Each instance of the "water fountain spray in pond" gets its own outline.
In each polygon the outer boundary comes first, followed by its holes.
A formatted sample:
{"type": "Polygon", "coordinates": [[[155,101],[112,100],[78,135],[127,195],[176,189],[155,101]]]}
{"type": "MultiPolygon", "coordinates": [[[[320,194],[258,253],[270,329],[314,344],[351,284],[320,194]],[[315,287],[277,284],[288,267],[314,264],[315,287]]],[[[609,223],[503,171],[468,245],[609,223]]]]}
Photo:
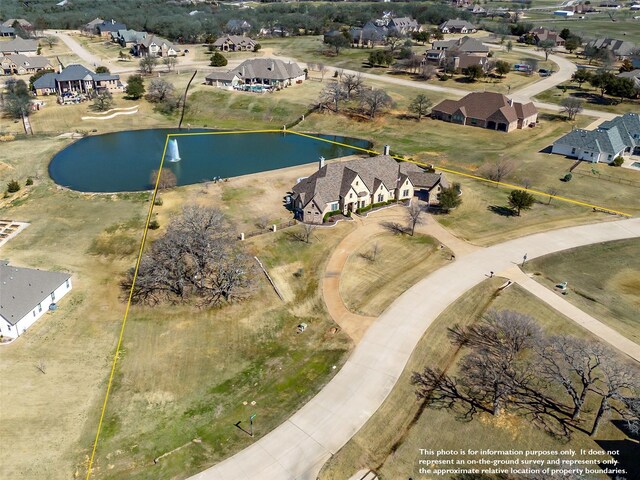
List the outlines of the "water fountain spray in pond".
{"type": "Polygon", "coordinates": [[[168,145],[167,156],[167,160],[170,162],[177,162],[181,160],[178,147],[177,139],[170,139],[168,145]]]}

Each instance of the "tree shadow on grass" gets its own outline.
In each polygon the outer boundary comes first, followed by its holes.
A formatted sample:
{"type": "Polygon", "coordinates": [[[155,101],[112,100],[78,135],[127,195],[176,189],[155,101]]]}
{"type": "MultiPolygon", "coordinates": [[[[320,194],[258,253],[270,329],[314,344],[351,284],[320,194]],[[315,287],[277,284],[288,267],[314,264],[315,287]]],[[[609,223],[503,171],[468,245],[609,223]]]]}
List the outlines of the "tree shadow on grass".
{"type": "Polygon", "coordinates": [[[408,233],[408,229],[400,224],[396,222],[383,222],[382,227],[389,232],[395,234],[400,235],[408,233]]]}
{"type": "Polygon", "coordinates": [[[510,208],[504,206],[490,205],[487,208],[488,210],[501,216],[507,217],[511,217],[516,216],[516,213],[510,208]]]}

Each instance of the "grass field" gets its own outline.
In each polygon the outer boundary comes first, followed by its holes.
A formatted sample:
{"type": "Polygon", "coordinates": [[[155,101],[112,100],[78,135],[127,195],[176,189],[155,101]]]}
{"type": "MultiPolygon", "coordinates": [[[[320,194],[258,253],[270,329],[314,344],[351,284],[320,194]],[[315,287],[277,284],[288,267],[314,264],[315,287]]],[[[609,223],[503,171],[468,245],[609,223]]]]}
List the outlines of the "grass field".
{"type": "MultiPolygon", "coordinates": [[[[168,478],[179,472],[193,472],[246,445],[248,438],[233,426],[250,409],[260,413],[255,433],[262,435],[279,423],[327,381],[344,359],[351,343],[343,333],[335,333],[317,294],[318,276],[327,253],[350,229],[347,225],[319,233],[311,245],[300,242],[287,231],[252,239],[247,245],[268,267],[290,272],[280,276],[292,292],[295,303],[281,304],[260,273],[258,295],[248,303],[217,310],[191,308],[133,309],[127,331],[97,464],[96,478],[168,478]],[[203,441],[166,458],[153,474],[146,470],[153,458],[197,437],[203,441]],[[295,325],[305,320],[310,326],[303,336],[295,336],[295,325]],[[304,274],[292,275],[302,267],[304,274]]],[[[13,445],[12,459],[3,463],[3,473],[11,478],[68,478],[83,469],[94,436],[108,372],[123,311],[117,279],[132,263],[147,207],[148,194],[86,195],[58,189],[45,174],[49,156],[71,141],[37,136],[5,143],[0,154],[0,185],[15,177],[23,184],[27,176],[34,176],[35,184],[3,200],[1,216],[31,222],[28,228],[3,248],[3,255],[13,264],[73,272],[74,289],[60,304],[60,309],[35,324],[20,340],[0,351],[2,401],[15,406],[3,416],[4,438],[13,445]],[[45,376],[34,367],[42,359],[48,370],[45,376]]],[[[155,208],[162,226],[188,201],[222,206],[232,217],[252,203],[251,197],[237,194],[252,183],[245,177],[218,184],[197,185],[163,193],[164,206],[155,208]],[[223,199],[232,197],[234,208],[224,208],[223,199]]],[[[281,205],[283,183],[292,184],[311,167],[300,167],[270,173],[273,183],[261,193],[267,208],[253,211],[276,221],[285,213],[281,205]]],[[[254,229],[255,216],[238,215],[238,225],[254,229]]]]}
{"type": "Polygon", "coordinates": [[[451,253],[448,249],[438,249],[439,243],[431,237],[420,235],[413,236],[401,235],[386,232],[367,238],[348,258],[341,275],[340,294],[348,309],[355,313],[370,316],[378,316],[401,294],[420,279],[449,261],[451,253]],[[377,248],[375,259],[371,256],[377,248]]]}
{"type": "Polygon", "coordinates": [[[565,298],[576,306],[600,320],[635,342],[640,344],[640,320],[637,315],[640,304],[640,243],[636,240],[624,240],[583,247],[542,257],[529,262],[525,267],[527,272],[536,274],[535,278],[550,289],[560,282],[567,281],[569,293],[565,298]]]}
{"type": "Polygon", "coordinates": [[[600,110],[613,113],[621,114],[629,112],[637,112],[640,108],[640,100],[636,99],[625,99],[621,101],[608,95],[601,97],[599,89],[591,87],[588,83],[584,83],[581,89],[576,83],[570,82],[565,82],[551,89],[545,91],[535,97],[539,101],[557,104],[561,104],[562,100],[569,97],[583,99],[585,108],[600,110]]]}
{"type": "MultiPolygon", "coordinates": [[[[449,346],[446,328],[457,322],[466,325],[478,320],[487,309],[511,309],[534,317],[547,334],[565,334],[586,338],[593,338],[586,332],[516,285],[500,293],[498,288],[504,279],[494,278],[473,288],[443,312],[429,328],[418,344],[398,382],[381,407],[365,425],[325,466],[319,476],[320,480],[343,480],[362,468],[374,468],[382,480],[424,477],[418,471],[419,449],[448,450],[471,449],[485,449],[506,450],[512,449],[559,450],[570,448],[599,449],[598,443],[578,430],[568,442],[554,438],[537,429],[520,417],[506,414],[497,418],[481,413],[471,422],[457,420],[453,414],[444,410],[420,409],[420,402],[414,397],[414,389],[410,384],[411,372],[422,370],[425,366],[445,368],[457,359],[454,347],[449,346]]],[[[596,439],[615,439],[624,438],[616,428],[606,422],[596,439]]],[[[591,414],[584,417],[587,424],[591,421],[591,414]]]]}

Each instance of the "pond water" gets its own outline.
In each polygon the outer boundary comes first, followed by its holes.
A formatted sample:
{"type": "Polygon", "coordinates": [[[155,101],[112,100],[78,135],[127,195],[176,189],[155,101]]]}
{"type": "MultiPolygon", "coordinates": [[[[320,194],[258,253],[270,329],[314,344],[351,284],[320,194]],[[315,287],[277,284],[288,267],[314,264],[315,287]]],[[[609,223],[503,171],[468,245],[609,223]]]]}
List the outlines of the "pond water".
{"type": "MultiPolygon", "coordinates": [[[[177,162],[165,161],[164,166],[175,173],[179,186],[209,181],[217,177],[226,178],[315,162],[321,156],[329,159],[357,153],[354,149],[288,133],[247,133],[222,135],[201,135],[176,137],[181,160],[177,162]]],[[[153,171],[159,167],[167,134],[186,132],[173,129],[154,129],[121,132],[85,137],[56,154],[49,164],[49,174],[56,183],[74,190],[89,192],[111,192],[140,191],[152,188],[151,176],[153,171]]],[[[314,135],[322,138],[362,148],[370,148],[370,142],[363,140],[340,136],[314,135]]],[[[212,131],[191,129],[189,133],[212,131]]]]}

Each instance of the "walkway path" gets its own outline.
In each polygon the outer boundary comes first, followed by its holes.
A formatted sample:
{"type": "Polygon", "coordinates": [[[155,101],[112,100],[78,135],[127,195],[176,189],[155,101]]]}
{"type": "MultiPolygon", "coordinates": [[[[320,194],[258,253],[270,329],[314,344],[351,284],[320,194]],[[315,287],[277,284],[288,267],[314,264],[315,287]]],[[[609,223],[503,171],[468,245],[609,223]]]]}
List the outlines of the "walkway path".
{"type": "Polygon", "coordinates": [[[630,357],[640,362],[640,345],[639,345],[570,303],[557,293],[545,287],[526,274],[520,268],[514,267],[498,274],[512,280],[542,300],[556,310],[569,318],[588,330],[601,339],[614,346],[630,357]]]}
{"type": "Polygon", "coordinates": [[[442,311],[468,290],[485,279],[489,271],[499,272],[519,263],[526,252],[529,259],[570,248],[611,240],[640,237],[640,219],[625,220],[561,229],[520,238],[470,253],[426,277],[398,298],[369,328],[344,366],[317,395],[284,423],[246,449],[205,471],[193,476],[193,480],[315,480],[323,464],[349,440],[376,411],[391,391],[421,336],[442,311]]]}

